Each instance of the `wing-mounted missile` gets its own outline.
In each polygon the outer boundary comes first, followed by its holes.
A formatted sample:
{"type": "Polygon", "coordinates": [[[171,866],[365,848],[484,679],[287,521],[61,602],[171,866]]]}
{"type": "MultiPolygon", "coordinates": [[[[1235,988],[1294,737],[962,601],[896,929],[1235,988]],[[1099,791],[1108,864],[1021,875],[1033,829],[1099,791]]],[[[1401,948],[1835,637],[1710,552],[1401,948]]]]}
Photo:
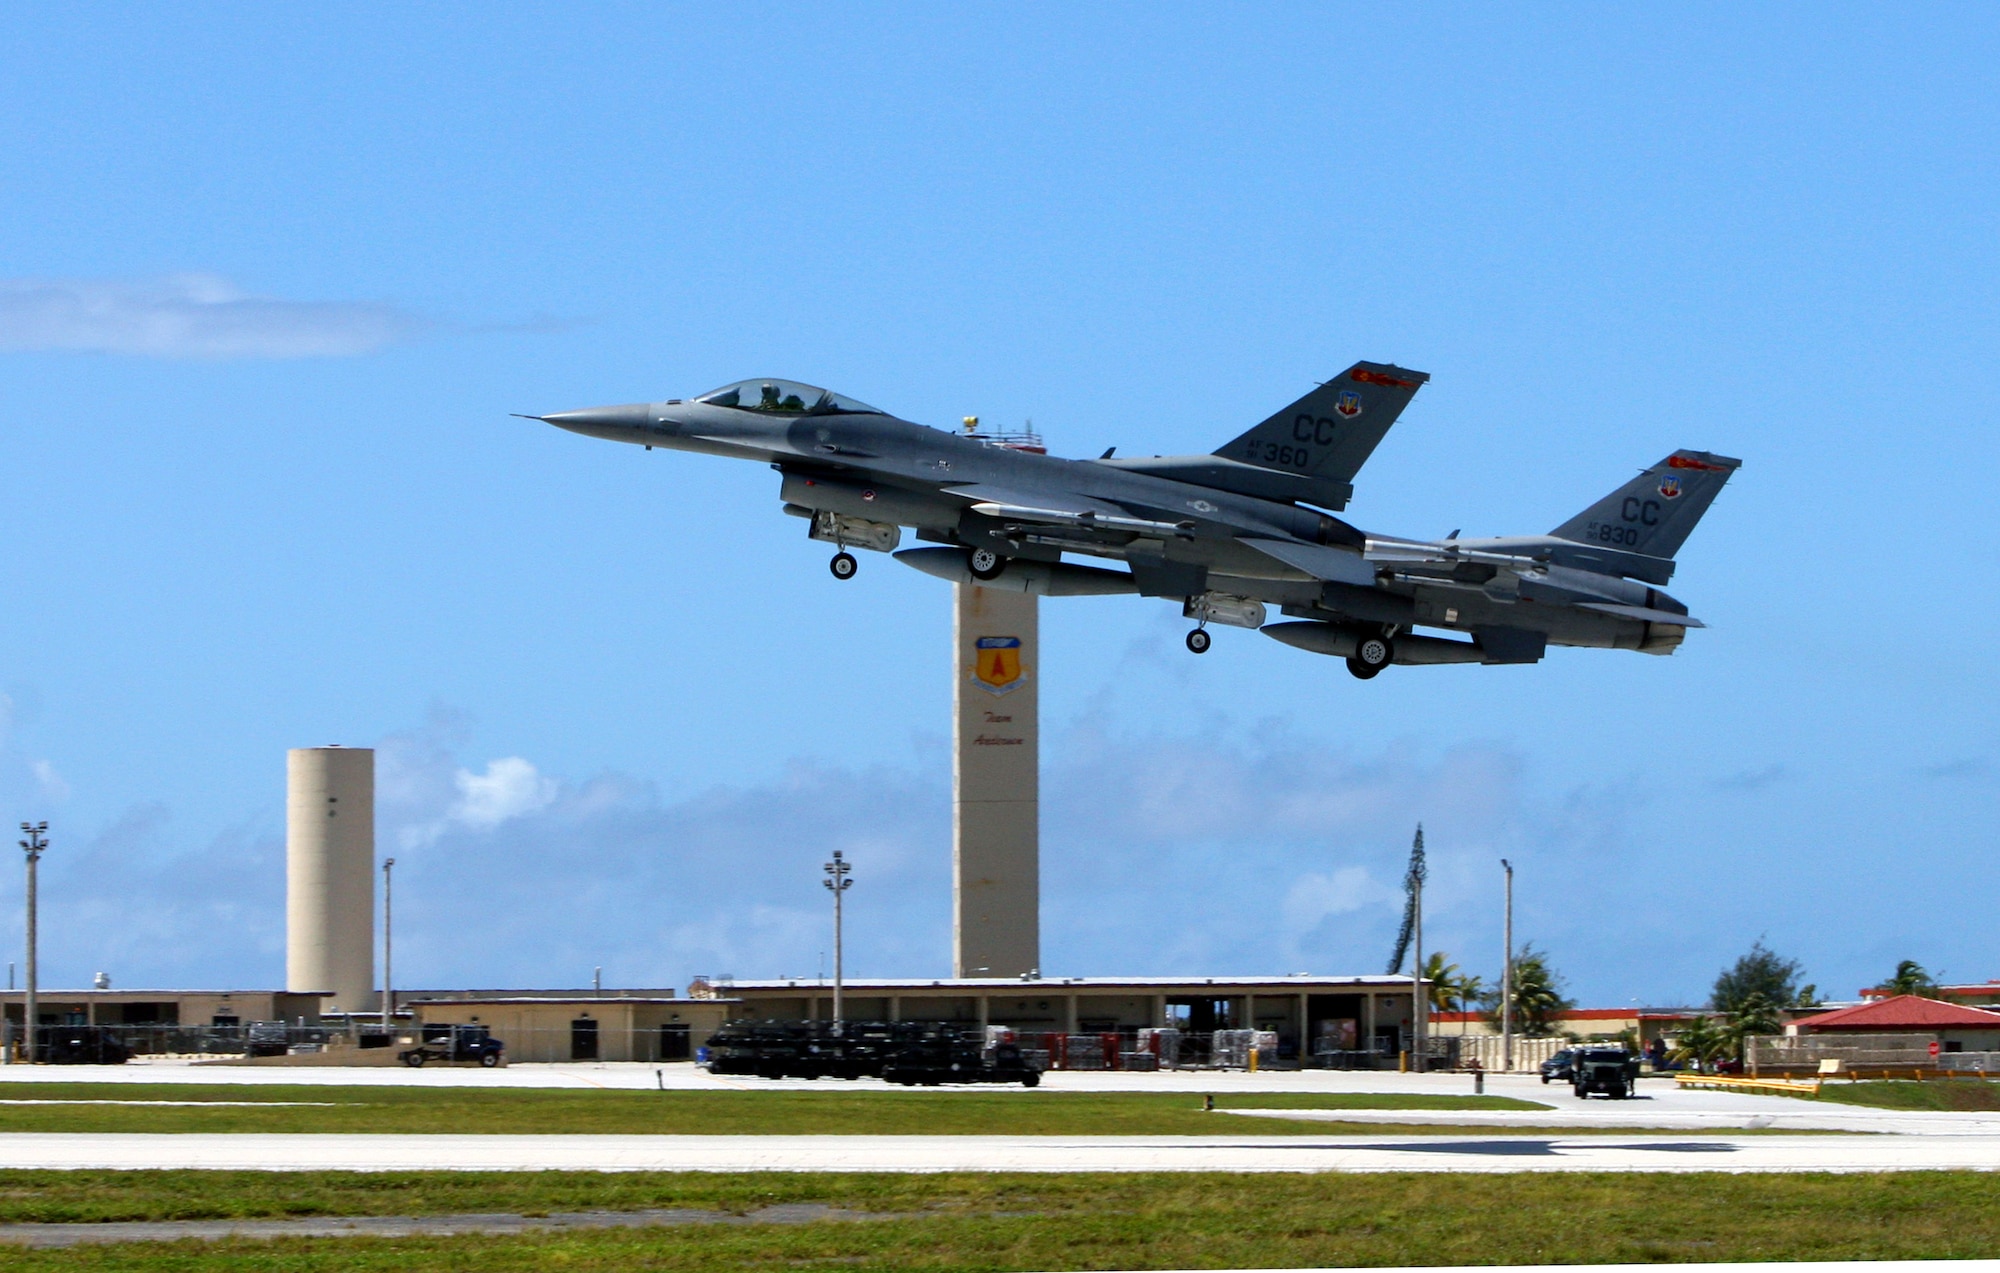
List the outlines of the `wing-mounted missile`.
{"type": "Polygon", "coordinates": [[[976,503],[971,506],[972,511],[999,521],[1006,527],[1031,532],[1037,527],[1054,526],[1111,532],[1128,532],[1139,537],[1193,539],[1198,525],[1191,521],[1169,523],[1114,514],[1101,514],[1092,509],[1076,512],[994,503],[976,503]]]}

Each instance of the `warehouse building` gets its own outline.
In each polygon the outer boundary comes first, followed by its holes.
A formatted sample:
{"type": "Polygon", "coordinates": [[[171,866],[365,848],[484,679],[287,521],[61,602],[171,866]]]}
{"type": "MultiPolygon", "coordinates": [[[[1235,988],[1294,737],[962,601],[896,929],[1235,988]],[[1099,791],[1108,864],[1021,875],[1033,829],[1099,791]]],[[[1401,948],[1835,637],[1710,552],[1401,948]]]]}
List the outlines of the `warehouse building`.
{"type": "MultiPolygon", "coordinates": [[[[1196,1036],[1219,1030],[1259,1030],[1277,1034],[1281,1059],[1339,1056],[1345,1063],[1392,1065],[1412,1045],[1414,996],[1408,976],[1290,977],[1153,978],[883,979],[847,980],[843,986],[843,1017],[848,1020],[949,1022],[1008,1026],[1026,1034],[1133,1034],[1147,1028],[1175,1028],[1196,1036]]],[[[751,1020],[832,1019],[832,983],[813,979],[750,980],[709,978],[691,984],[690,998],[736,1000],[740,1017],[751,1020]]]]}

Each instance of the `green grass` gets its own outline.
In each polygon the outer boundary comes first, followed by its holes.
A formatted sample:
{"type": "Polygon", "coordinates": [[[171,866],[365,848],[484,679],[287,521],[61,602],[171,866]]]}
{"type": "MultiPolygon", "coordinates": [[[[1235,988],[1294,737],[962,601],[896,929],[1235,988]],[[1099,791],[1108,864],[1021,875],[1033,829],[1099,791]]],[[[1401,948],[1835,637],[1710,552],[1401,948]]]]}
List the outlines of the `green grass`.
{"type": "Polygon", "coordinates": [[[1945,1111],[2000,1111],[2000,1083],[1975,1079],[1956,1080],[1828,1082],[1821,1088],[1820,1099],[1848,1104],[1900,1110],[1945,1111]]]}
{"type": "Polygon", "coordinates": [[[122,1219],[664,1207],[747,1211],[778,1202],[818,1202],[889,1218],[799,1225],[699,1226],[493,1238],[323,1239],[127,1244],[7,1254],[9,1269],[460,1270],[774,1270],[829,1263],[859,1269],[1043,1269],[1977,1258],[2000,1247],[2000,1174],[1696,1175],[789,1175],[406,1174],[175,1172],[0,1172],[0,1216],[9,1219],[122,1219]]]}
{"type": "MultiPolygon", "coordinates": [[[[0,1105],[0,1132],[145,1132],[787,1134],[1229,1135],[1447,1132],[1462,1135],[1468,1128],[1227,1119],[1203,1112],[1200,1093],[1092,1093],[975,1089],[908,1091],[843,1085],[826,1091],[753,1091],[675,1092],[376,1087],[0,1083],[0,1099],[237,1102],[212,1106],[80,1104],[0,1105]]],[[[1426,1094],[1272,1094],[1219,1096],[1218,1105],[1237,1108],[1486,1110],[1538,1110],[1548,1106],[1509,1098],[1426,1094]]]]}

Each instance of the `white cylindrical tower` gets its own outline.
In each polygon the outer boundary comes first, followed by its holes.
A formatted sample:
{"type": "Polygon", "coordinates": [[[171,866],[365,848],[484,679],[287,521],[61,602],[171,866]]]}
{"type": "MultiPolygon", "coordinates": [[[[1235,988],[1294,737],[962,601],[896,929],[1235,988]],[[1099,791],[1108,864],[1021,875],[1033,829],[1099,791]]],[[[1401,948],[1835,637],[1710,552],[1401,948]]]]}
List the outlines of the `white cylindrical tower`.
{"type": "Polygon", "coordinates": [[[287,909],[287,989],[292,992],[333,992],[327,1010],[353,1012],[372,1010],[376,1005],[373,964],[374,856],[374,755],[372,749],[324,747],[288,751],[287,909]]]}

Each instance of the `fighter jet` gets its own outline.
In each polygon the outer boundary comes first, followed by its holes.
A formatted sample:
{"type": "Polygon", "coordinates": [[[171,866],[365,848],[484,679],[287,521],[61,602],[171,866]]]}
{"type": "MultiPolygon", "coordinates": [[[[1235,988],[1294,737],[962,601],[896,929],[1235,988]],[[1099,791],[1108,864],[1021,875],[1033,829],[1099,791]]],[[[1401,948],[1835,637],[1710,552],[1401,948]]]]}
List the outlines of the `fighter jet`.
{"type": "Polygon", "coordinates": [[[1675,571],[1675,554],[1741,461],[1703,451],[1678,450],[1544,535],[1426,540],[1367,533],[1341,519],[1357,473],[1429,376],[1391,364],[1360,361],[1208,455],[1068,459],[1051,456],[1034,434],[982,431],[971,416],[960,433],[915,424],[840,394],[780,378],[744,380],[698,396],[527,416],[584,435],[626,443],[758,461],[777,470],[783,511],[805,521],[808,537],[834,547],[829,569],[841,581],[857,574],[853,548],[881,552],[939,578],[1048,596],[1132,594],[1173,600],[1194,625],[1185,642],[1195,654],[1211,648],[1210,624],[1251,628],[1297,648],[1343,658],[1356,678],[1371,679],[1389,665],[1537,663],[1551,644],[1670,654],[1699,621],[1662,589],[1675,571]],[[902,549],[903,527],[928,546],[902,549]],[[1071,556],[1117,563],[1110,568],[1071,561],[1071,556]],[[1290,621],[1266,622],[1273,607],[1290,621]]]}

